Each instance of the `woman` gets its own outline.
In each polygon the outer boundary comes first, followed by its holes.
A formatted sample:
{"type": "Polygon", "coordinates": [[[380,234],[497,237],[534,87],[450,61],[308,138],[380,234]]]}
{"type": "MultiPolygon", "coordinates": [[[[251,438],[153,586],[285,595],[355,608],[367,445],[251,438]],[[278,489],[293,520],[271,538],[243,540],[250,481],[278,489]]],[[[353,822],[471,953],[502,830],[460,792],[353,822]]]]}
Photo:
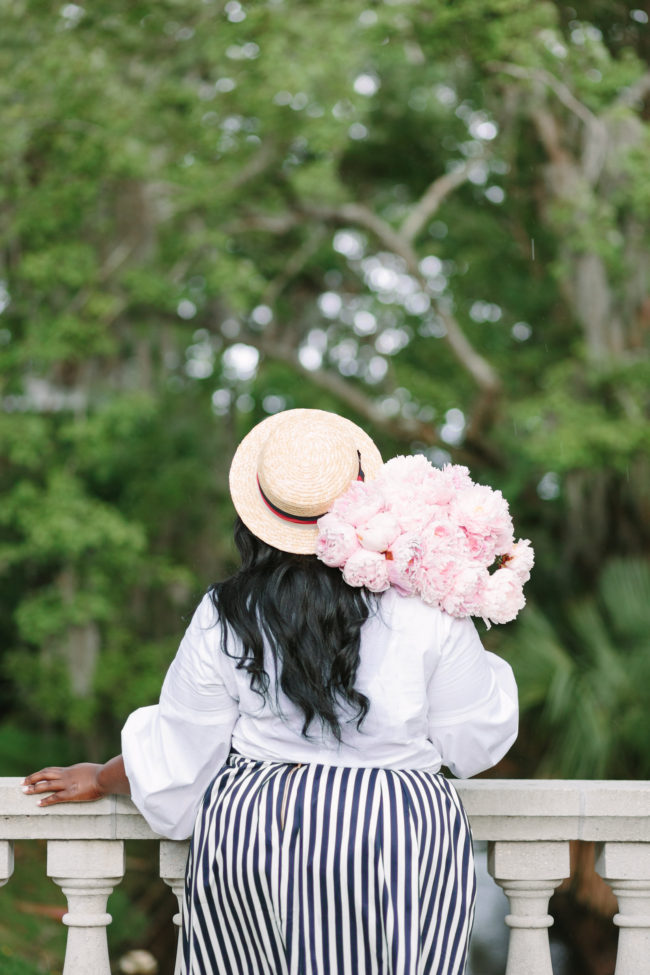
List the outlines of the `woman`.
{"type": "Polygon", "coordinates": [[[475,891],[471,839],[466,817],[453,787],[439,772],[444,763],[456,776],[467,777],[495,764],[513,743],[517,728],[516,686],[509,665],[483,649],[473,625],[390,589],[379,595],[347,585],[340,572],[316,559],[317,521],[354,481],[375,478],[383,463],[374,442],[352,422],[322,411],[293,410],[263,420],[240,444],[230,470],[230,490],[239,518],[234,534],[243,564],[235,576],[211,588],[197,609],[164,682],[159,704],[132,713],[122,733],[123,754],[101,766],[86,764],[37,772],[25,779],[25,792],[53,793],[40,804],[95,799],[110,793],[128,793],[155,831],[175,839],[192,833],[183,916],[183,972],[276,975],[460,975],[465,970],[475,891]]]}

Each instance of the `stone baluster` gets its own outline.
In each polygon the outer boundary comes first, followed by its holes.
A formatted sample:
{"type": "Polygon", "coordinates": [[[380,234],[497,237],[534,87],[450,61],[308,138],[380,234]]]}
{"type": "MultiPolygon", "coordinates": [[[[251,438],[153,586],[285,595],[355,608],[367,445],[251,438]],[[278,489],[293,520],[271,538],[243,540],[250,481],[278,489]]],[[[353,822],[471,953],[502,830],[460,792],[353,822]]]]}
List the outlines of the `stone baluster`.
{"type": "Polygon", "coordinates": [[[614,923],[619,927],[619,935],[615,975],[650,975],[650,844],[630,842],[603,842],[596,846],[596,869],[612,889],[618,900],[619,913],[614,916],[614,923]]]}
{"type": "Polygon", "coordinates": [[[175,973],[180,972],[180,964],[182,947],[180,926],[184,889],[185,871],[188,853],[188,843],[183,841],[160,840],[160,876],[172,889],[177,898],[179,910],[173,917],[173,922],[178,928],[178,935],[175,973]]]}
{"type": "Polygon", "coordinates": [[[488,870],[509,898],[511,913],[504,919],[510,929],[510,934],[506,975],[552,975],[552,968],[548,935],[548,928],[554,921],[548,913],[549,900],[554,890],[569,873],[569,843],[556,841],[495,841],[488,845],[488,870]]]}
{"type": "Polygon", "coordinates": [[[47,874],[61,887],[67,898],[68,912],[63,918],[63,923],[69,926],[63,975],[110,975],[106,928],[112,919],[106,911],[108,897],[124,873],[124,843],[116,840],[49,840],[47,848],[47,874]]]}
{"type": "Polygon", "coordinates": [[[13,872],[14,866],[13,847],[13,843],[6,841],[0,841],[0,887],[7,883],[13,872]]]}

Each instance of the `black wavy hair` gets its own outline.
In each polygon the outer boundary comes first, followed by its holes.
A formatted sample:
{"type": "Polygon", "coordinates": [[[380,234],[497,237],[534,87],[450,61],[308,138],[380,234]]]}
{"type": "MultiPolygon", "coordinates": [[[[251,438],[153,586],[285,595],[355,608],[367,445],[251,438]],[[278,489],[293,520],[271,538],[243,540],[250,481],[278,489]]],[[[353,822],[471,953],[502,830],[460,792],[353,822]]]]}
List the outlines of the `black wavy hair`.
{"type": "Polygon", "coordinates": [[[350,707],[358,730],[367,713],[370,701],[354,687],[358,668],[361,628],[376,607],[376,597],[365,589],[349,587],[344,581],[340,570],[328,567],[313,555],[297,555],[280,551],[257,538],[238,517],[235,524],[234,538],[241,557],[241,567],[232,577],[211,587],[209,591],[221,624],[221,645],[224,652],[238,660],[237,667],[248,671],[252,688],[266,700],[270,699],[270,678],[264,667],[264,641],[272,653],[281,690],[301,711],[304,717],[302,735],[309,739],[308,729],[316,719],[341,742],[341,705],[350,707]],[[243,654],[231,648],[231,636],[242,642],[243,654]]]}

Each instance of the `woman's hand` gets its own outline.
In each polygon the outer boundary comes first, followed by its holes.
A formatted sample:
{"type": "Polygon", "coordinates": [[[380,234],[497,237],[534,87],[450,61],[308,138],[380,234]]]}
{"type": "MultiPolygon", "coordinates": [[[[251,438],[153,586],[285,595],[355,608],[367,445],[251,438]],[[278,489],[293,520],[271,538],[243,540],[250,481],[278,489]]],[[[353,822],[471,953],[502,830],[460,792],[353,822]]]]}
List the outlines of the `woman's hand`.
{"type": "Polygon", "coordinates": [[[49,767],[27,776],[23,784],[23,791],[28,794],[52,793],[39,801],[38,806],[47,806],[62,802],[83,801],[94,801],[108,794],[99,782],[99,773],[105,767],[101,764],[81,763],[67,767],[49,767]]]}

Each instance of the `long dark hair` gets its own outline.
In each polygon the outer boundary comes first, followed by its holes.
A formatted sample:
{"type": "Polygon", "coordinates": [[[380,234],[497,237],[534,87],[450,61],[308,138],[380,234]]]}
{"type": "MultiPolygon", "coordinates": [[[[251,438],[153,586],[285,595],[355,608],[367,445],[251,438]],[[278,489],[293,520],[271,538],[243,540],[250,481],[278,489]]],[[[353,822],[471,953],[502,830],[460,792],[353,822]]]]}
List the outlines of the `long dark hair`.
{"type": "Polygon", "coordinates": [[[344,581],[340,570],[328,567],[313,555],[297,555],[283,552],[260,541],[238,518],[235,525],[234,538],[242,560],[241,568],[230,578],[211,587],[210,594],[221,624],[221,644],[224,652],[238,660],[237,667],[248,671],[252,688],[268,701],[270,694],[270,678],[264,667],[264,640],[272,652],[281,690],[304,714],[302,733],[307,738],[310,725],[316,719],[341,742],[340,704],[350,706],[357,730],[368,712],[369,700],[354,687],[359,663],[360,631],[377,602],[366,589],[349,587],[344,581]],[[235,650],[231,641],[233,635],[244,648],[235,650]]]}

